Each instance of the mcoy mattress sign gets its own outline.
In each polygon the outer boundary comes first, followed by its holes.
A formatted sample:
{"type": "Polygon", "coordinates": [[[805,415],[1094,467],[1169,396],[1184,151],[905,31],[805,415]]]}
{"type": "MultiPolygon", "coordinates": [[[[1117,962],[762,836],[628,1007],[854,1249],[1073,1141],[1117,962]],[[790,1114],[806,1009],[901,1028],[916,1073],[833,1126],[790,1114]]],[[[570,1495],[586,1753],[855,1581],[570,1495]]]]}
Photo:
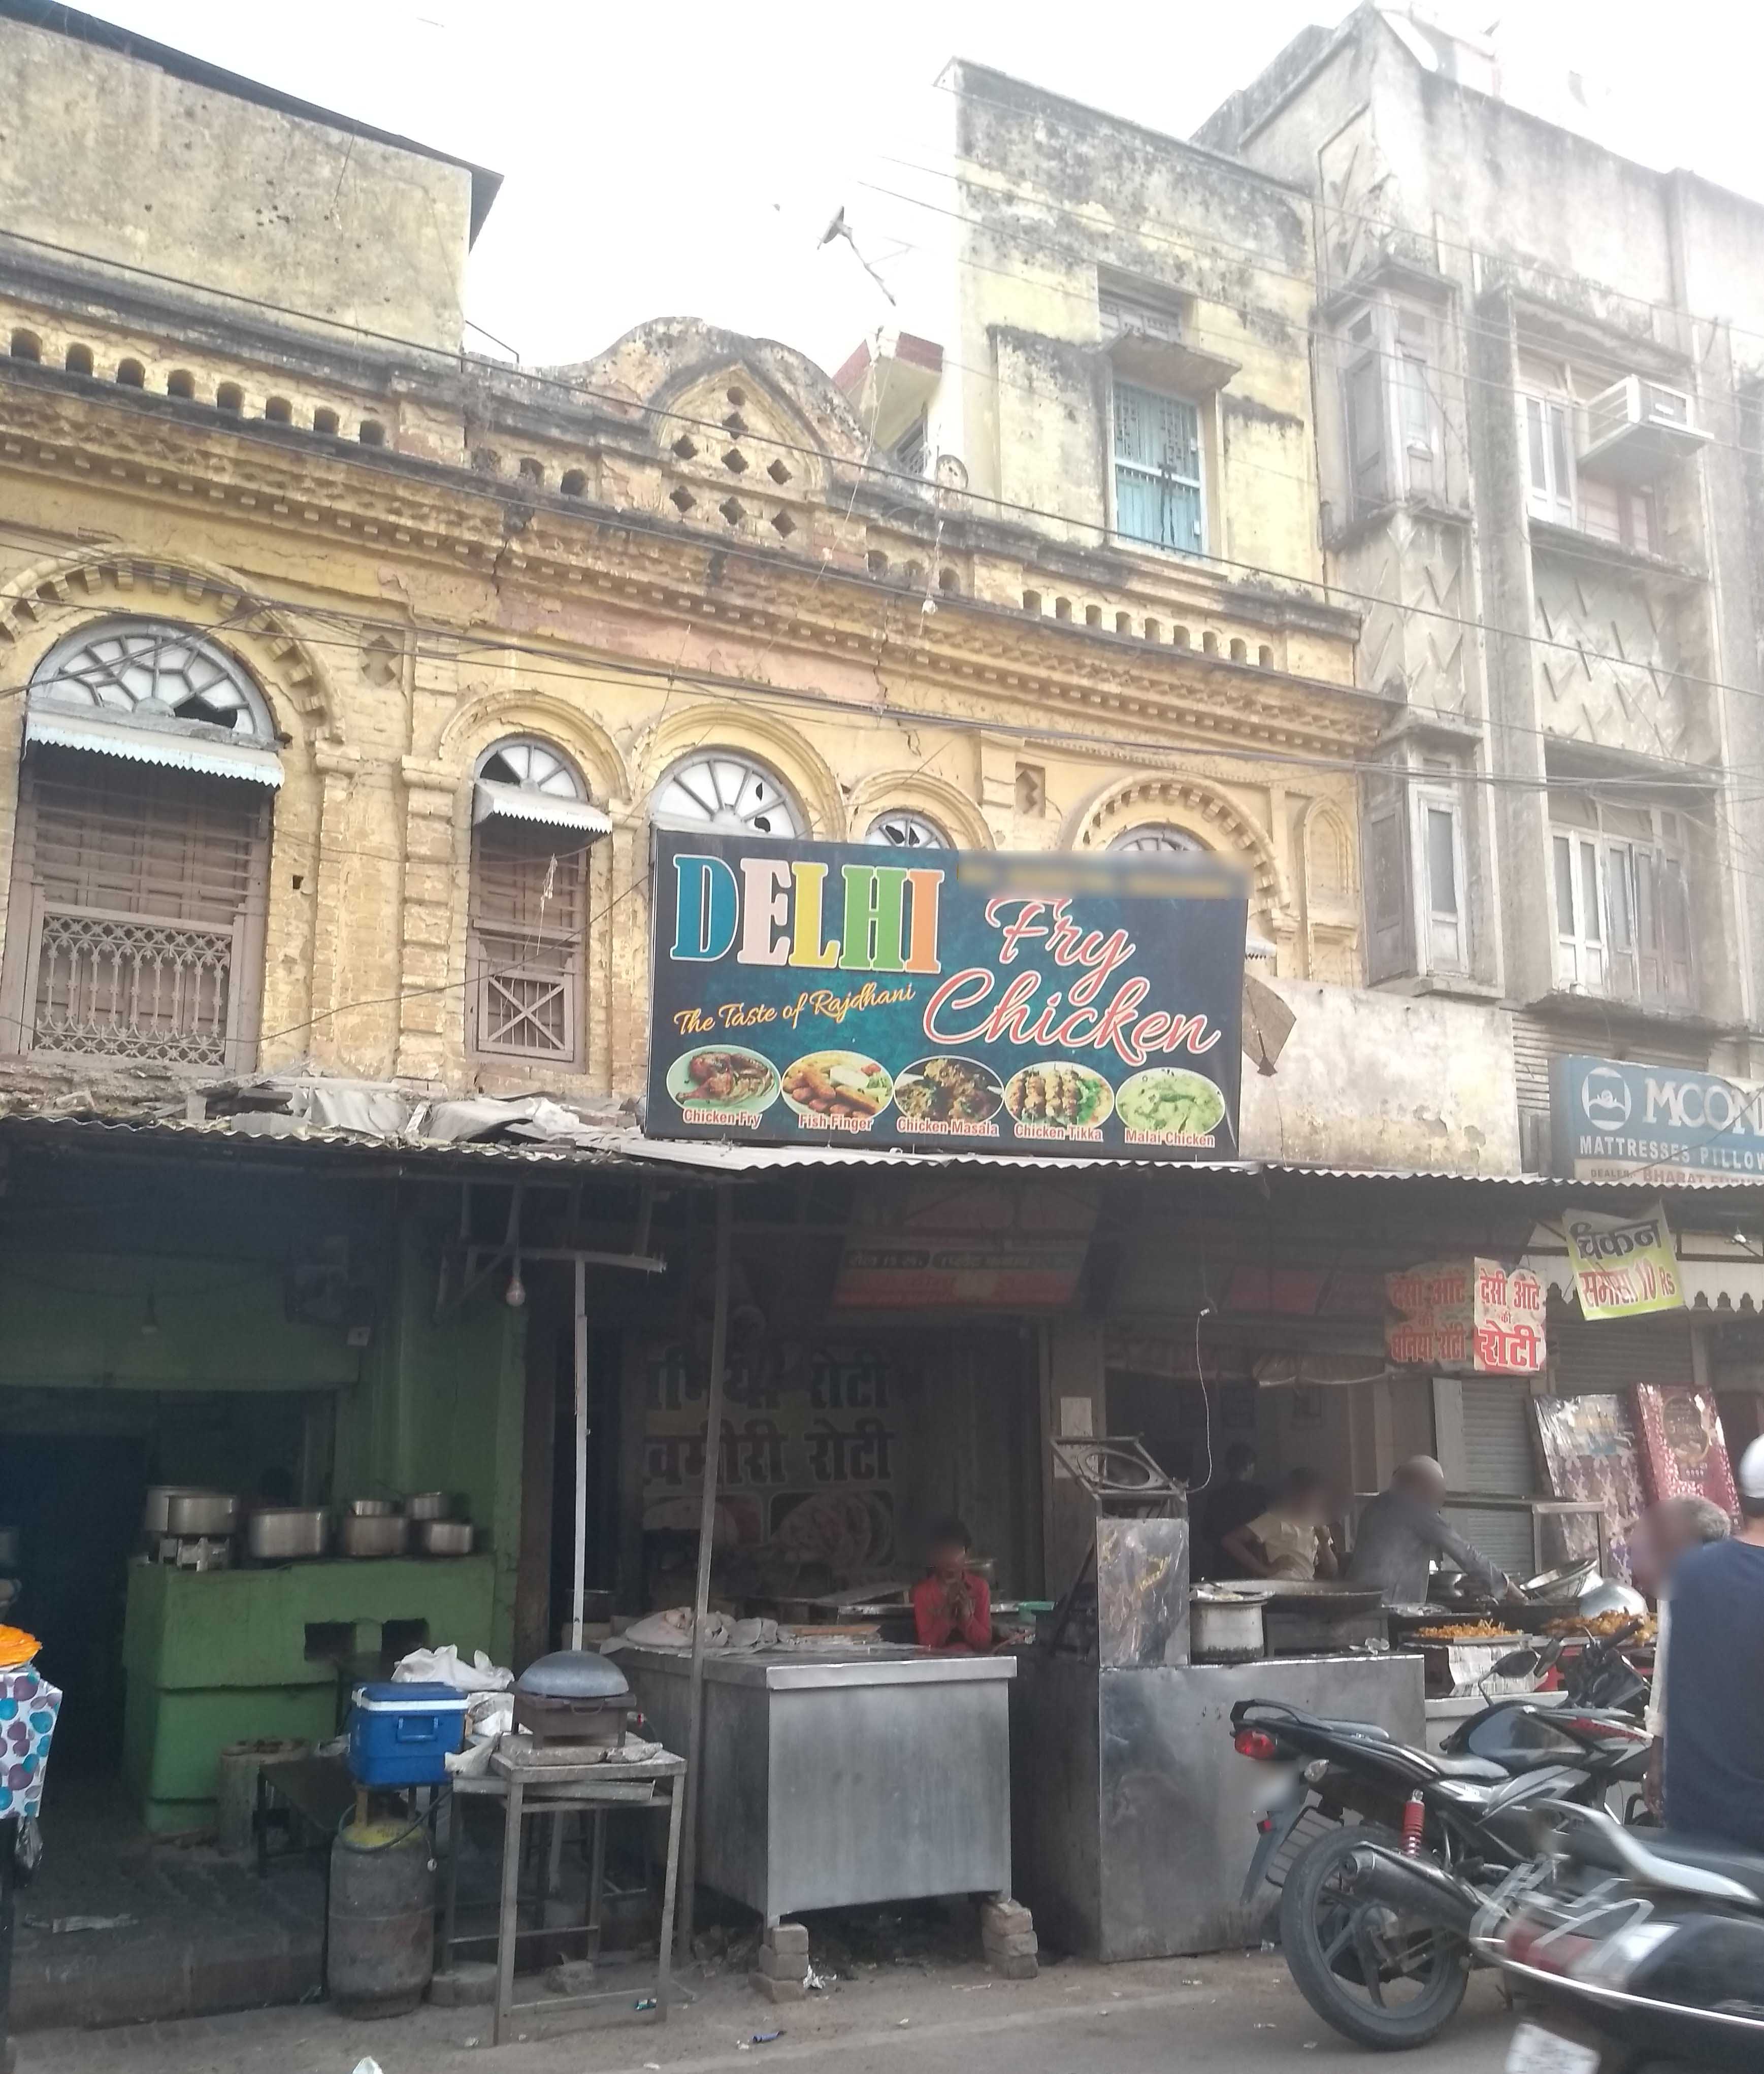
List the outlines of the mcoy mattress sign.
{"type": "Polygon", "coordinates": [[[1246,884],[1236,869],[1212,857],[913,852],[659,829],[655,833],[653,985],[647,1128],[652,1135],[1194,1159],[1236,1157],[1246,884]]]}
{"type": "Polygon", "coordinates": [[[1551,1094],[1554,1163],[1557,1174],[1579,1180],[1664,1183],[1764,1178],[1764,1085],[1742,1082],[1692,1069],[1570,1055],[1552,1062],[1551,1094]]]}

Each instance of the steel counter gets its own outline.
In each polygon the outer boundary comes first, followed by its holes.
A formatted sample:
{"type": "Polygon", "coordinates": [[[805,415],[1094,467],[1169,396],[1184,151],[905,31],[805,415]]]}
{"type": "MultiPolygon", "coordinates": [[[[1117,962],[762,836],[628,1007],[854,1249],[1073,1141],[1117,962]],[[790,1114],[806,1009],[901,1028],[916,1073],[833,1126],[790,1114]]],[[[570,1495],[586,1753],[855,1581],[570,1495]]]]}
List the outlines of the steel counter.
{"type": "Polygon", "coordinates": [[[1336,1717],[1373,1721],[1416,1746],[1424,1737],[1423,1663],[1416,1655],[1345,1655],[1265,1660],[1240,1665],[1101,1669],[1074,1656],[1025,1653],[1011,1700],[1017,1881],[1046,1943],[1103,1960],[1130,1960],[1230,1948],[1254,1941],[1266,1900],[1246,1911],[1240,1896],[1256,1840],[1255,1822],[1280,1774],[1238,1755],[1233,1748],[1229,1712],[1237,1700],[1266,1696],[1336,1717]]]}
{"type": "MultiPolygon", "coordinates": [[[[698,1877],[706,1884],[757,1909],[769,1923],[797,1911],[957,1892],[1008,1890],[1011,1882],[1010,1684],[1018,1667],[1012,1657],[936,1657],[903,1650],[837,1655],[781,1652],[705,1659],[704,1757],[698,1792],[698,1877]]],[[[686,1747],[688,1663],[686,1655],[630,1648],[617,1654],[656,1737],[672,1749],[686,1747]]]]}

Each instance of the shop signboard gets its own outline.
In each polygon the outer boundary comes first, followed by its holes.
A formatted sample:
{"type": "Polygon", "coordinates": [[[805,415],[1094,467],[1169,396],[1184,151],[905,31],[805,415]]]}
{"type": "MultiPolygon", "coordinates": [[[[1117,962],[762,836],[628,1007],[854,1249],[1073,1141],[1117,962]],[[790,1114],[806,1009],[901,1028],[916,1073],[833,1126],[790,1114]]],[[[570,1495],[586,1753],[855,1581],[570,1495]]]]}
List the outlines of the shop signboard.
{"type": "Polygon", "coordinates": [[[1551,1106],[1555,1169],[1559,1175],[1578,1180],[1681,1183],[1764,1176],[1764,1085],[1736,1080],[1700,1071],[1570,1055],[1552,1063],[1551,1106]]]}
{"type": "Polygon", "coordinates": [[[1428,1262],[1386,1278],[1386,1291],[1391,1314],[1386,1320],[1386,1349],[1391,1361],[1442,1371],[1481,1374],[1530,1374],[1542,1371],[1545,1357],[1543,1287],[1535,1275],[1522,1266],[1510,1270],[1494,1260],[1466,1258],[1428,1262]]]}
{"type": "Polygon", "coordinates": [[[915,852],[658,828],[654,837],[654,952],[647,1128],[653,1136],[1177,1160],[1236,1159],[1246,882],[1234,866],[1213,857],[915,852]]]}
{"type": "Polygon", "coordinates": [[[1564,1227],[1582,1315],[1588,1321],[1634,1316],[1684,1308],[1685,1300],[1672,1237],[1662,1203],[1647,1217],[1627,1219],[1602,1213],[1572,1208],[1564,1212],[1564,1227]]]}

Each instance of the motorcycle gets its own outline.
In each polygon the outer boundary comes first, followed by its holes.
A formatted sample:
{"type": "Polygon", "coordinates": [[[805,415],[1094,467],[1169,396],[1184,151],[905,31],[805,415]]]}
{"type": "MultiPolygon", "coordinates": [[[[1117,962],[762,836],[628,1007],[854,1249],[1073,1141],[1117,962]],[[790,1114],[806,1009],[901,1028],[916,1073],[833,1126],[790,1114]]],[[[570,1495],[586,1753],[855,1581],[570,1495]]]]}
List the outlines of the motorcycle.
{"type": "Polygon", "coordinates": [[[1281,1940],[1294,1980],[1318,2014],[1353,2041],[1379,2050],[1420,2045],[1437,2034],[1461,2003],[1472,1957],[1469,1933],[1480,1910],[1535,1856],[1537,1809],[1552,1803],[1600,1804],[1619,1785],[1640,1786],[1650,1746],[1644,1729],[1624,1716],[1573,1704],[1550,1708],[1532,1701],[1497,1701],[1462,1728],[1459,1741],[1490,1740],[1501,1756],[1414,1750],[1371,1724],[1325,1720],[1279,1702],[1247,1700],[1232,1709],[1235,1747],[1246,1757],[1299,1767],[1286,1796],[1266,1817],[1243,1894],[1247,1906],[1266,1879],[1279,1886],[1281,1940]]]}
{"type": "Polygon", "coordinates": [[[1471,1930],[1477,1956],[1498,1966],[1537,2012],[1518,2025],[1506,2061],[1506,2074],[1669,2074],[1678,2069],[1757,2068],[1764,2064],[1764,1855],[1666,1834],[1637,1834],[1596,1808],[1566,1805],[1546,1811],[1553,1827],[1547,1852],[1491,1902],[1471,1930]]]}

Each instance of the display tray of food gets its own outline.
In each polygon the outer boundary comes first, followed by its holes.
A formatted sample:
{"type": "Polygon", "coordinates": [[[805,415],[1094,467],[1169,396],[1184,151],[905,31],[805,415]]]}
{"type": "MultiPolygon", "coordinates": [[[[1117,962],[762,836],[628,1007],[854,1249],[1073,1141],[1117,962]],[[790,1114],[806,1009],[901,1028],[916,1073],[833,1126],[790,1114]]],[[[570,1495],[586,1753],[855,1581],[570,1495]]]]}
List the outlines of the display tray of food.
{"type": "Polygon", "coordinates": [[[1638,1647],[1651,1646],[1657,1639],[1658,1625],[1654,1617],[1614,1610],[1588,1617],[1570,1615],[1547,1621],[1543,1630],[1547,1636],[1582,1637],[1590,1640],[1607,1641],[1621,1635],[1638,1647]]]}
{"type": "Polygon", "coordinates": [[[1411,1638],[1422,1642],[1460,1645],[1467,1643],[1515,1648],[1523,1646],[1526,1637],[1487,1619],[1459,1619],[1434,1622],[1415,1628],[1411,1638]]]}

